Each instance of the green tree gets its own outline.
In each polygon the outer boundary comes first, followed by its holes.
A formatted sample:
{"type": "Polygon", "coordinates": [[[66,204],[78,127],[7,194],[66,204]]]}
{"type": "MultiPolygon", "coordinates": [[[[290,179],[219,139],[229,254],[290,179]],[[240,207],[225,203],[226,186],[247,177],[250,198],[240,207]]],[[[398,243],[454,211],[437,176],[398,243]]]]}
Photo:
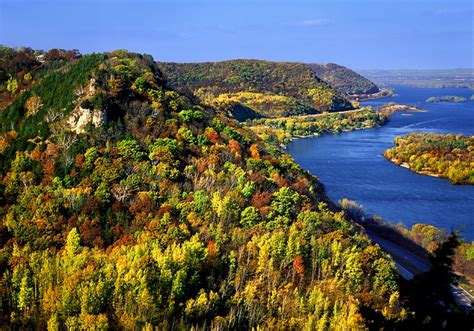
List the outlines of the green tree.
{"type": "Polygon", "coordinates": [[[66,252],[69,254],[74,254],[80,247],[80,240],[81,242],[80,236],[76,228],[74,227],[69,233],[67,237],[66,244],[66,252]]]}
{"type": "Polygon", "coordinates": [[[260,220],[260,216],[257,208],[256,208],[252,206],[245,208],[241,213],[241,218],[240,223],[245,227],[251,227],[257,224],[258,224],[259,220],[260,220]]]}
{"type": "Polygon", "coordinates": [[[14,78],[11,75],[7,82],[7,90],[9,93],[13,95],[18,89],[18,81],[14,78]]]}
{"type": "Polygon", "coordinates": [[[290,217],[297,207],[300,200],[300,197],[298,193],[288,187],[284,186],[279,189],[280,190],[273,194],[273,200],[271,204],[276,213],[282,216],[290,217]]]}

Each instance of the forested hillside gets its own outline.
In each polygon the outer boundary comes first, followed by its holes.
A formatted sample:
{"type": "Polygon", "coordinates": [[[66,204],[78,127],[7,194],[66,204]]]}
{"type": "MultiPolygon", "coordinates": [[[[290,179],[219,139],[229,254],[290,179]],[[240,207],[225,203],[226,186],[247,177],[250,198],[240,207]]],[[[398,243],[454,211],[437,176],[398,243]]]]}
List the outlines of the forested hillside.
{"type": "MultiPolygon", "coordinates": [[[[11,328],[60,329],[189,329],[193,327],[228,329],[357,329],[387,325],[404,319],[408,315],[399,299],[396,268],[392,260],[376,246],[327,201],[320,183],[296,164],[289,156],[269,146],[235,121],[212,109],[198,104],[167,86],[166,80],[151,57],[122,51],[82,56],[61,51],[53,58],[24,49],[14,50],[1,48],[2,95],[9,97],[0,113],[0,324],[11,328]],[[34,65],[12,64],[12,60],[26,55],[33,60],[34,65]]],[[[296,97],[301,86],[295,85],[291,91],[296,97]]],[[[322,91],[332,91],[321,84],[322,91]]]]}
{"type": "Polygon", "coordinates": [[[350,69],[346,67],[331,63],[326,64],[307,64],[307,66],[311,68],[317,76],[341,93],[348,95],[363,95],[376,93],[380,91],[378,87],[371,81],[350,69]]]}
{"type": "Polygon", "coordinates": [[[250,118],[291,116],[353,109],[351,103],[347,101],[343,95],[317,77],[309,67],[302,63],[292,63],[251,60],[231,60],[233,61],[197,63],[157,63],[168,78],[170,85],[178,90],[193,93],[206,103],[225,111],[242,121],[250,118]]]}
{"type": "Polygon", "coordinates": [[[418,173],[447,178],[454,184],[474,184],[474,136],[470,136],[447,134],[421,133],[412,133],[395,139],[395,146],[389,149],[384,152],[385,157],[398,164],[403,165],[418,173]]]}

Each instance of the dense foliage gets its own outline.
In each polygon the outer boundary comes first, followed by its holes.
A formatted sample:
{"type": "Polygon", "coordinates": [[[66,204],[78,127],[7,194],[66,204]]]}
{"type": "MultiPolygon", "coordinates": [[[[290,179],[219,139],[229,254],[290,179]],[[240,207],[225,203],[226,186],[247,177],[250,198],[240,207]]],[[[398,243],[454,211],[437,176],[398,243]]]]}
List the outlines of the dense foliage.
{"type": "Polygon", "coordinates": [[[395,138],[395,146],[385,151],[384,154],[388,159],[398,164],[405,165],[417,173],[433,175],[449,179],[454,184],[474,184],[474,136],[468,136],[448,134],[418,133],[414,133],[401,137],[395,138]]]}
{"type": "Polygon", "coordinates": [[[320,80],[308,66],[302,63],[291,63],[250,60],[233,60],[233,61],[180,64],[176,63],[158,63],[160,67],[168,78],[171,86],[182,91],[191,91],[203,101],[207,103],[222,106],[240,120],[258,117],[276,117],[318,113],[326,111],[338,111],[352,109],[352,105],[345,99],[343,95],[335,91],[332,87],[320,80]],[[258,115],[252,115],[253,111],[258,115]]]}
{"type": "MultiPolygon", "coordinates": [[[[411,228],[407,228],[400,224],[390,224],[384,223],[383,227],[385,231],[392,230],[392,233],[398,233],[405,239],[407,239],[425,249],[428,254],[433,254],[440,245],[449,238],[449,234],[445,231],[429,224],[418,223],[413,225],[411,228]]],[[[470,242],[459,238],[459,245],[456,250],[454,256],[453,269],[459,277],[460,285],[474,295],[474,241],[470,242]]],[[[416,251],[416,247],[412,246],[410,248],[411,251],[416,251]]],[[[393,241],[398,242],[397,238],[389,238],[393,241]]],[[[423,255],[422,251],[419,255],[423,255]]]]}
{"type": "Polygon", "coordinates": [[[67,61],[53,69],[41,64],[30,74],[36,77],[1,113],[0,234],[0,324],[14,328],[65,329],[147,328],[172,329],[209,328],[246,329],[255,327],[289,329],[359,329],[372,324],[403,320],[407,314],[399,300],[396,268],[392,260],[376,246],[327,201],[320,183],[297,165],[289,156],[265,144],[250,131],[224,115],[194,103],[188,98],[167,87],[164,78],[151,57],[121,51],[105,54],[87,55],[67,61]]]}
{"type": "Polygon", "coordinates": [[[2,109],[19,95],[23,91],[31,86],[35,79],[42,74],[44,70],[57,68],[63,65],[67,62],[73,61],[81,56],[77,50],[65,50],[55,49],[45,52],[38,50],[34,50],[30,48],[11,48],[0,45],[0,109],[2,109]]]}
{"type": "Polygon", "coordinates": [[[360,95],[373,94],[379,92],[379,88],[371,81],[357,73],[343,66],[331,63],[326,64],[307,64],[314,72],[317,76],[341,93],[348,95],[360,95]]]}
{"type": "Polygon", "coordinates": [[[390,112],[386,112],[383,110],[376,111],[371,108],[362,108],[358,110],[336,113],[326,113],[318,115],[311,115],[282,118],[268,119],[256,119],[246,123],[254,132],[266,142],[281,145],[286,145],[293,137],[303,137],[316,136],[325,133],[334,133],[368,128],[382,125],[387,122],[390,116],[390,112]]]}

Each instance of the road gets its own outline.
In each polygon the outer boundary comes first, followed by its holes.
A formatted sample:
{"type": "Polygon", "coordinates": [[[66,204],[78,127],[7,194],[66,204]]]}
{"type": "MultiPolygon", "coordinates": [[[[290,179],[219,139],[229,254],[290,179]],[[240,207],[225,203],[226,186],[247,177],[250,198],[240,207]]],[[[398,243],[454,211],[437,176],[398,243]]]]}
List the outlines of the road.
{"type": "Polygon", "coordinates": [[[472,304],[474,301],[474,297],[473,297],[465,290],[462,287],[458,286],[451,285],[451,291],[455,300],[458,304],[461,309],[465,312],[469,312],[472,308],[472,304]]]}
{"type": "Polygon", "coordinates": [[[385,251],[390,254],[396,263],[398,269],[402,277],[408,280],[412,279],[415,275],[429,270],[431,266],[429,261],[407,250],[407,249],[377,235],[371,232],[366,232],[371,240],[376,243],[385,251]]]}
{"type": "MultiPolygon", "coordinates": [[[[410,280],[417,274],[428,271],[431,267],[428,260],[413,253],[395,243],[380,237],[373,233],[368,231],[367,234],[372,241],[376,243],[385,251],[391,255],[400,274],[405,279],[410,280]]],[[[465,290],[462,287],[451,285],[451,289],[455,302],[458,304],[459,308],[465,312],[469,312],[472,308],[472,304],[474,303],[474,298],[465,290]]]]}

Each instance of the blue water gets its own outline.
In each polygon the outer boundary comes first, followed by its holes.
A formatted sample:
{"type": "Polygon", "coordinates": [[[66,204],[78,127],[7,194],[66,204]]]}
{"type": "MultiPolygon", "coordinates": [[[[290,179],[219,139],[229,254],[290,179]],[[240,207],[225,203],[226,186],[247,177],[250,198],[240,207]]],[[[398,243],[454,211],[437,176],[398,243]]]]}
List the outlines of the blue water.
{"type": "Polygon", "coordinates": [[[392,146],[395,137],[412,132],[425,132],[450,133],[474,135],[474,101],[470,100],[473,90],[452,88],[439,89],[392,86],[398,96],[364,102],[365,105],[377,105],[393,102],[418,106],[429,111],[424,113],[400,112],[393,116],[390,122],[383,127],[337,134],[329,134],[313,138],[299,139],[290,143],[287,150],[301,166],[315,175],[324,183],[328,195],[334,202],[346,197],[363,205],[368,214],[381,216],[386,221],[403,224],[409,227],[417,223],[428,223],[447,230],[461,230],[464,237],[469,240],[474,240],[474,185],[452,185],[448,180],[417,174],[407,169],[400,167],[385,159],[382,155],[383,151],[392,146]],[[464,103],[425,103],[428,97],[450,95],[464,96],[468,101],[464,103]]]}

